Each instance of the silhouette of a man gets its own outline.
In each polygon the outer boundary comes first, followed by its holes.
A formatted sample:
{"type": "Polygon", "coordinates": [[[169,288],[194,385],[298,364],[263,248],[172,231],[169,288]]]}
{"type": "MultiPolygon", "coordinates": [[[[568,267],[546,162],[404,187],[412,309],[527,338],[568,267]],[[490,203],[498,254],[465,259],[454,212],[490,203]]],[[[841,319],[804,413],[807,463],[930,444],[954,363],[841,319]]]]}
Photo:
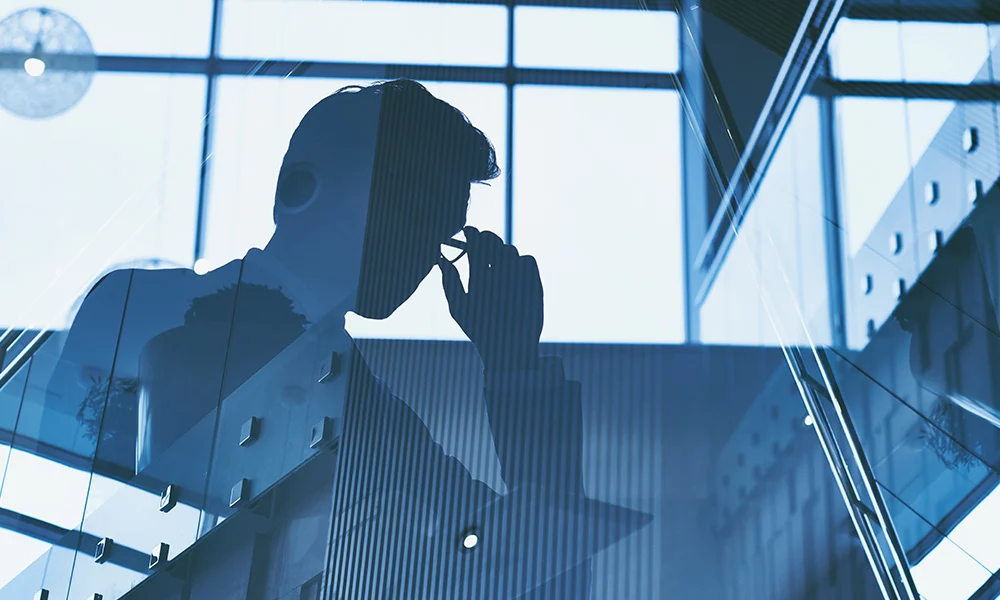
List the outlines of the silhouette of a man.
{"type": "MultiPolygon", "coordinates": [[[[346,88],[319,102],[306,114],[292,136],[278,177],[274,213],[276,231],[266,247],[202,276],[186,270],[113,272],[88,295],[76,318],[50,386],[50,402],[69,395],[82,379],[90,397],[131,389],[138,396],[132,413],[111,414],[120,403],[108,403],[95,443],[97,460],[157,473],[162,480],[198,483],[208,471],[214,411],[226,412],[226,399],[318,322],[353,311],[366,318],[381,319],[392,314],[435,267],[440,268],[451,314],[478,350],[485,369],[485,398],[494,441],[508,491],[531,486],[582,495],[580,385],[566,380],[559,360],[538,357],[544,299],[536,262],[492,234],[465,227],[471,185],[499,175],[494,150],[486,136],[461,113],[411,80],[396,80],[365,87],[346,88]],[[465,228],[470,273],[466,291],[454,266],[440,256],[442,245],[465,228]],[[174,459],[156,468],[160,456],[169,451],[174,459]]],[[[590,564],[581,558],[528,586],[458,591],[441,581],[444,571],[461,578],[463,566],[446,566],[440,538],[457,518],[495,499],[497,494],[471,477],[462,464],[444,453],[414,412],[385,388],[355,351],[350,353],[350,382],[344,406],[334,510],[345,514],[372,498],[382,498],[379,530],[334,536],[329,588],[346,597],[462,597],[587,598],[590,564]],[[441,530],[423,537],[399,534],[391,544],[383,542],[386,532],[412,531],[414,519],[426,519],[441,530]]],[[[531,556],[511,557],[528,565],[552,559],[541,546],[531,556]]]]}

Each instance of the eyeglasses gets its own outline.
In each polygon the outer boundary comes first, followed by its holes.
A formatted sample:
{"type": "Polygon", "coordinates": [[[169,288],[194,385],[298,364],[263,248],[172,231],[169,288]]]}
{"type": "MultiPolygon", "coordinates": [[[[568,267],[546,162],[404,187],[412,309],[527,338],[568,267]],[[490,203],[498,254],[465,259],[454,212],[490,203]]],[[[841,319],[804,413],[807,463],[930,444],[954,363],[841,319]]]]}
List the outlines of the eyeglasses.
{"type": "Polygon", "coordinates": [[[467,246],[464,237],[464,233],[459,233],[453,238],[446,241],[441,244],[441,256],[450,263],[454,264],[466,254],[467,250],[467,246]]]}

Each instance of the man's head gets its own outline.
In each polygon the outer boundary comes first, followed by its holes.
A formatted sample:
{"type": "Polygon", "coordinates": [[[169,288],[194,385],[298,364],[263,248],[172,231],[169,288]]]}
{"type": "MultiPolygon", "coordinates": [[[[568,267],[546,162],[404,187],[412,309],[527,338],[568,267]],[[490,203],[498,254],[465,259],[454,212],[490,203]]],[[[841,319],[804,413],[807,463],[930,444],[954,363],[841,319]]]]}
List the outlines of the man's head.
{"type": "Polygon", "coordinates": [[[471,183],[493,180],[499,173],[495,152],[487,137],[457,109],[434,97],[419,83],[409,80],[395,80],[364,87],[346,87],[316,104],[304,117],[292,137],[279,177],[274,216],[278,231],[292,234],[308,245],[314,235],[338,238],[364,234],[357,312],[369,318],[385,318],[406,300],[437,262],[441,242],[458,232],[465,223],[471,183]]]}

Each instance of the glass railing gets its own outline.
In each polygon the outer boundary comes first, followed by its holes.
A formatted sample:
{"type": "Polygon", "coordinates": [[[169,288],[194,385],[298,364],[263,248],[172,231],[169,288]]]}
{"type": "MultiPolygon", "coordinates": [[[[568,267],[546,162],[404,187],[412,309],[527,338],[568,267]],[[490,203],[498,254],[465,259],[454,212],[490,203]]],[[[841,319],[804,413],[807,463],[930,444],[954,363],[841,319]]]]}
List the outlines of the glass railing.
{"type": "MultiPolygon", "coordinates": [[[[17,410],[0,507],[26,519],[57,526],[48,550],[3,588],[4,595],[43,589],[61,597],[68,589],[70,597],[98,593],[109,599],[120,597],[244,506],[249,505],[312,456],[336,446],[353,344],[344,331],[343,313],[334,311],[310,327],[241,384],[232,383],[235,377],[245,378],[255,345],[274,343],[277,323],[240,317],[255,313],[253,290],[267,293],[267,288],[239,282],[238,289],[248,290],[236,304],[231,293],[222,329],[168,329],[159,356],[153,342],[147,343],[138,378],[124,361],[130,337],[141,336],[155,315],[129,312],[128,306],[142,306],[142,294],[162,295],[164,290],[141,285],[141,275],[107,280],[87,301],[107,316],[106,324],[121,322],[120,331],[105,330],[107,345],[92,336],[79,348],[57,336],[3,390],[17,410]],[[95,357],[119,358],[102,372],[95,357]],[[238,386],[218,402],[222,385],[238,386]],[[166,547],[158,566],[150,560],[166,547]],[[157,368],[171,375],[158,379],[157,368]]],[[[300,331],[307,328],[304,320],[294,322],[300,331]]],[[[101,323],[90,322],[90,328],[104,329],[101,323]]]]}
{"type": "MultiPolygon", "coordinates": [[[[998,594],[996,557],[969,525],[989,518],[1000,467],[1000,408],[994,376],[1000,343],[996,314],[998,303],[996,240],[1000,220],[994,202],[1000,169],[996,104],[975,90],[995,86],[996,29],[982,24],[961,24],[950,34],[946,23],[912,24],[844,21],[836,35],[833,77],[825,70],[799,103],[751,203],[731,222],[738,223],[728,256],[712,269],[701,309],[703,332],[723,338],[781,344],[789,357],[804,356],[800,390],[778,387],[756,401],[722,456],[717,484],[730,498],[719,518],[728,523],[755,490],[781,480],[768,475],[793,446],[790,434],[778,427],[789,419],[781,402],[812,391],[837,425],[835,393],[839,393],[880,499],[868,498],[862,485],[861,521],[878,522],[879,503],[885,503],[892,532],[874,541],[876,571],[879,550],[888,562],[887,597],[906,597],[906,586],[889,538],[897,536],[920,598],[993,598],[998,594]],[[931,59],[925,50],[953,33],[975,50],[931,59]],[[877,62],[850,43],[870,49],[885,29],[897,36],[877,62]],[[903,65],[893,76],[892,59],[903,65]]],[[[854,466],[847,429],[832,438],[846,454],[854,481],[864,481],[864,469],[854,466]]],[[[811,414],[799,413],[799,422],[822,430],[811,414]]],[[[827,461],[817,453],[805,463],[825,466],[827,461]]],[[[734,560],[756,560],[740,552],[734,560]]],[[[845,518],[842,530],[855,530],[845,518]]]]}

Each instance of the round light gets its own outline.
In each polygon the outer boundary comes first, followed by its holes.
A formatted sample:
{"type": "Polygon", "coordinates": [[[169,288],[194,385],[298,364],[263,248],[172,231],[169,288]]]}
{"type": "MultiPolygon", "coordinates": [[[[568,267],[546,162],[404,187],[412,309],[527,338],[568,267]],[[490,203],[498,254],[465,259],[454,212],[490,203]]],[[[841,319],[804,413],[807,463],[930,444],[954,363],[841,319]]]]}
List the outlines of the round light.
{"type": "Polygon", "coordinates": [[[194,272],[198,275],[204,275],[210,271],[208,260],[204,258],[200,258],[195,261],[193,268],[194,272]]]}
{"type": "Polygon", "coordinates": [[[807,415],[804,419],[803,423],[804,423],[805,426],[810,427],[812,426],[814,422],[812,417],[811,415],[807,415]]]}
{"type": "Polygon", "coordinates": [[[473,532],[468,532],[464,537],[462,541],[462,545],[465,550],[472,550],[478,545],[479,541],[479,537],[477,533],[473,532]]]}
{"type": "Polygon", "coordinates": [[[88,91],[97,69],[97,59],[88,35],[73,18],[59,11],[40,7],[34,7],[21,10],[0,18],[0,108],[18,117],[40,119],[55,117],[74,107],[88,91]]]}
{"type": "Polygon", "coordinates": [[[32,77],[39,77],[45,72],[46,66],[44,61],[35,57],[30,57],[24,61],[24,69],[27,74],[32,77]]]}

